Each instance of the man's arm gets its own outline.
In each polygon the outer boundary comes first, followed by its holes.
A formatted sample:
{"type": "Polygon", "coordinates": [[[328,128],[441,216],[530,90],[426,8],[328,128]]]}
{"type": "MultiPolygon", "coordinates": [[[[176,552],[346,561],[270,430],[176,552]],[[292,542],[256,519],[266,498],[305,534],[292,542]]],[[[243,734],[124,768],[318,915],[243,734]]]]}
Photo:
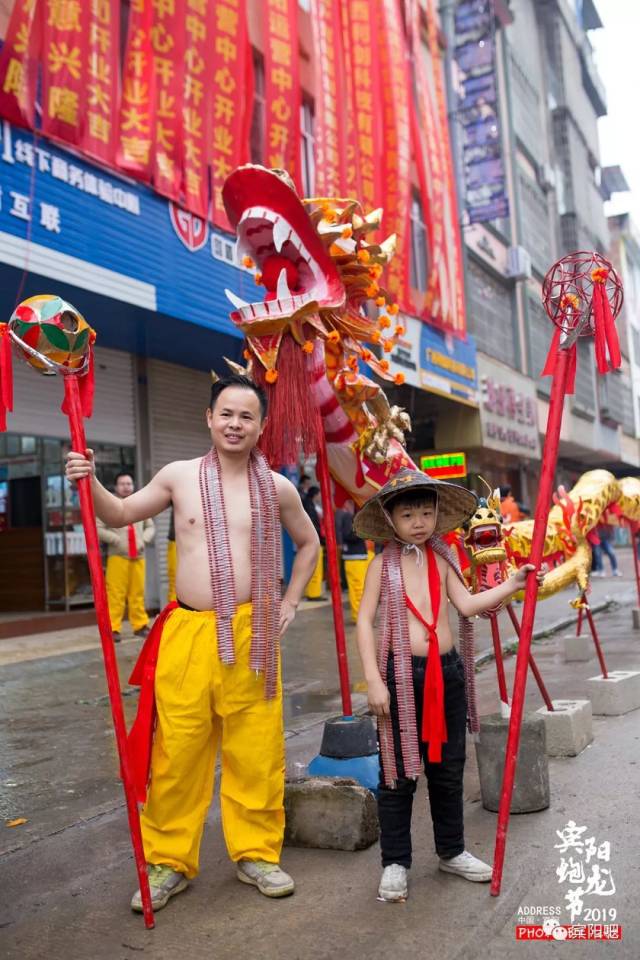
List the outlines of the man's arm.
{"type": "Polygon", "coordinates": [[[374,624],[380,596],[382,569],[382,558],[379,554],[371,562],[368,567],[357,619],[357,644],[367,686],[368,703],[371,710],[377,716],[388,715],[390,699],[388,689],[380,674],[377,662],[374,624]]]}
{"type": "Polygon", "coordinates": [[[118,528],[154,516],[167,508],[170,504],[173,477],[175,464],[170,464],[162,468],[148,484],[127,498],[122,499],[110,493],[96,478],[93,451],[89,449],[84,454],[71,451],[67,455],[66,476],[73,483],[84,477],[91,476],[91,486],[96,515],[108,526],[118,528]]]}
{"type": "Polygon", "coordinates": [[[303,508],[298,492],[291,482],[281,475],[273,473],[274,479],[279,499],[281,523],[293,541],[297,550],[288,587],[283,598],[280,625],[280,634],[282,635],[295,616],[295,611],[304,590],[315,568],[320,547],[318,536],[309,517],[303,508]]]}
{"type": "MultiPolygon", "coordinates": [[[[475,594],[470,594],[452,569],[448,567],[446,585],[449,598],[460,613],[465,617],[475,616],[509,600],[516,593],[524,589],[528,575],[534,572],[535,568],[533,564],[525,564],[514,574],[503,583],[488,590],[475,594]]],[[[540,587],[543,583],[545,571],[540,569],[535,575],[540,587]]]]}

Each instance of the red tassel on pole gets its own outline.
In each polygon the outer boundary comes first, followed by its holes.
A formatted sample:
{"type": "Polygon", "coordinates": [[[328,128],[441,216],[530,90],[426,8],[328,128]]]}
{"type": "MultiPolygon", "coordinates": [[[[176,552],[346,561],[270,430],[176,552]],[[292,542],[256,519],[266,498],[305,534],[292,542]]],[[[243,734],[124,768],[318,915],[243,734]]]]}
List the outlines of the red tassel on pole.
{"type": "Polygon", "coordinates": [[[621,356],[618,336],[605,286],[608,272],[604,267],[593,270],[591,276],[594,283],[592,300],[595,340],[595,355],[598,372],[604,374],[610,369],[618,369],[621,365],[621,356]]]}
{"type": "MultiPolygon", "coordinates": [[[[562,332],[560,328],[556,328],[552,340],[543,370],[541,372],[540,376],[553,376],[558,362],[559,345],[562,332]]],[[[567,363],[567,388],[566,393],[572,395],[575,391],[575,385],[577,365],[577,346],[575,342],[569,350],[569,355],[567,363]]]]}
{"type": "Polygon", "coordinates": [[[7,430],[6,413],[13,410],[13,378],[11,348],[11,341],[7,324],[0,324],[0,433],[7,430]]]}
{"type": "Polygon", "coordinates": [[[92,417],[95,387],[94,349],[92,345],[89,351],[89,361],[87,373],[79,380],[79,391],[83,417],[88,418],[92,417]]]}

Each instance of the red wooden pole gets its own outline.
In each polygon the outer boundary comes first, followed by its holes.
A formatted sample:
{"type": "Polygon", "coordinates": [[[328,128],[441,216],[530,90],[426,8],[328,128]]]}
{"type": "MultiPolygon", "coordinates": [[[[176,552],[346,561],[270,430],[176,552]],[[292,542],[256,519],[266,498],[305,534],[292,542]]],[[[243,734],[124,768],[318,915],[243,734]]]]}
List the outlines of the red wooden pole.
{"type": "MultiPolygon", "coordinates": [[[[129,826],[142,900],[144,920],[147,928],[154,928],[154,921],[137,804],[129,763],[126,739],[126,728],[122,703],[118,667],[108,610],[107,598],[96,525],[90,478],[86,476],[77,483],[97,620],[102,646],[106,677],[128,815],[129,826]]],[[[74,451],[85,453],[86,443],[77,377],[68,374],[64,379],[65,395],[71,434],[71,446],[74,451]]]]}
{"type": "MultiPolygon", "coordinates": [[[[505,762],[498,817],[491,888],[491,895],[497,896],[500,892],[509,817],[513,791],[525,695],[526,681],[538,588],[535,572],[530,572],[525,587],[524,605],[517,656],[510,721],[506,747],[505,762]]],[[[529,561],[538,570],[541,564],[556,467],[564,402],[566,391],[569,351],[561,347],[558,351],[553,377],[548,418],[537,501],[535,510],[532,543],[529,561]]]]}
{"type": "Polygon", "coordinates": [[[508,695],[501,644],[497,614],[493,613],[490,616],[490,620],[498,683],[500,699],[504,704],[508,706],[508,695]]]}
{"type": "Polygon", "coordinates": [[[583,608],[579,606],[578,611],[578,615],[576,631],[576,635],[578,638],[581,634],[583,618],[583,608]]]}
{"type": "Polygon", "coordinates": [[[602,677],[607,680],[608,674],[602,648],[599,639],[594,620],[589,605],[586,601],[586,595],[583,594],[583,602],[585,602],[585,612],[593,638],[596,651],[602,672],[602,677]]]}
{"type": "Polygon", "coordinates": [[[629,523],[629,528],[631,536],[631,542],[633,554],[635,575],[639,607],[640,605],[640,562],[637,551],[638,546],[636,533],[635,533],[633,524],[629,523]]]}
{"type": "Polygon", "coordinates": [[[353,716],[350,687],[350,683],[342,602],[342,594],[338,563],[333,504],[331,494],[330,478],[324,433],[319,425],[316,473],[320,484],[323,507],[328,576],[332,602],[343,716],[349,718],[353,716]]]}
{"type": "MultiPolygon", "coordinates": [[[[529,665],[533,674],[537,684],[546,707],[548,711],[553,712],[554,707],[532,653],[529,651],[529,665]]],[[[507,604],[507,610],[513,626],[519,639],[520,637],[520,625],[511,604],[507,604]]]]}

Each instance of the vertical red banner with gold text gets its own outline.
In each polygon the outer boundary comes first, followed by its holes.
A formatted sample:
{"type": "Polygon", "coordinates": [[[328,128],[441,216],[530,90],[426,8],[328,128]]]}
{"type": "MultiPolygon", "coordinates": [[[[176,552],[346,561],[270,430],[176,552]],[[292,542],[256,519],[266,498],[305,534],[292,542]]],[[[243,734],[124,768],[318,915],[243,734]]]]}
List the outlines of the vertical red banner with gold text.
{"type": "Polygon", "coordinates": [[[208,167],[208,149],[211,131],[211,63],[215,18],[215,5],[205,0],[186,0],[183,94],[182,187],[183,205],[190,211],[204,219],[208,217],[209,198],[208,167]]]}
{"type": "Polygon", "coordinates": [[[0,116],[21,127],[32,128],[34,124],[35,114],[34,104],[36,91],[38,68],[41,46],[41,16],[38,6],[38,0],[15,0],[3,47],[0,56],[0,116]]]}
{"type": "Polygon", "coordinates": [[[153,10],[153,23],[151,29],[151,44],[155,69],[155,106],[152,125],[153,159],[153,186],[158,193],[175,201],[179,200],[182,180],[182,143],[184,116],[183,103],[183,91],[186,5],[185,0],[152,0],[153,10]]]}
{"type": "Polygon", "coordinates": [[[41,58],[42,70],[42,133],[75,145],[80,143],[87,101],[86,68],[88,59],[90,3],[82,0],[69,0],[63,3],[58,0],[43,0],[41,14],[43,18],[43,41],[41,58]]]}
{"type": "Polygon", "coordinates": [[[212,196],[212,219],[214,224],[226,230],[231,230],[222,202],[221,191],[225,180],[231,171],[247,157],[247,111],[251,108],[248,103],[247,78],[249,74],[249,43],[247,29],[245,0],[216,0],[215,7],[212,75],[213,113],[209,155],[211,164],[212,196]]]}
{"type": "Polygon", "coordinates": [[[382,106],[383,156],[382,189],[385,211],[385,233],[395,233],[398,239],[397,250],[387,270],[387,288],[403,309],[411,312],[409,285],[410,237],[410,122],[409,103],[410,93],[406,39],[398,0],[379,0],[380,26],[379,39],[381,99],[382,106]]]}
{"type": "Polygon", "coordinates": [[[266,160],[268,166],[283,168],[291,175],[297,187],[301,188],[300,175],[300,114],[301,100],[299,60],[298,13],[298,0],[263,0],[265,44],[264,56],[265,68],[266,134],[266,160]]]}
{"type": "Polygon", "coordinates": [[[434,0],[427,0],[428,32],[429,47],[433,68],[436,105],[436,117],[440,133],[439,137],[445,194],[448,200],[446,211],[448,219],[449,237],[445,236],[445,245],[450,265],[449,275],[453,287],[450,324],[461,336],[466,334],[466,312],[464,294],[462,239],[459,217],[451,143],[449,134],[447,104],[443,78],[443,67],[438,38],[434,0]]]}
{"type": "Polygon", "coordinates": [[[346,193],[345,106],[344,92],[340,84],[342,65],[342,34],[340,12],[340,0],[311,0],[311,20],[313,35],[313,59],[315,74],[315,139],[316,153],[315,176],[315,194],[319,196],[338,197],[346,193]]]}
{"type": "Polygon", "coordinates": [[[119,121],[119,136],[117,154],[117,166],[144,182],[150,182],[152,177],[153,141],[155,101],[155,78],[151,32],[153,17],[152,0],[131,0],[126,48],[123,70],[123,82],[119,121]]]}
{"type": "Polygon", "coordinates": [[[86,0],[90,5],[88,39],[88,56],[86,68],[87,104],[84,117],[80,147],[84,152],[106,164],[113,164],[115,159],[119,90],[120,10],[120,0],[86,0]]]}
{"type": "Polygon", "coordinates": [[[357,158],[358,180],[358,197],[369,212],[382,204],[379,173],[379,159],[382,154],[382,144],[379,136],[380,128],[375,112],[379,103],[379,74],[377,6],[367,0],[349,0],[343,7],[343,14],[348,14],[349,42],[351,49],[352,102],[349,108],[354,122],[353,139],[357,158]]]}

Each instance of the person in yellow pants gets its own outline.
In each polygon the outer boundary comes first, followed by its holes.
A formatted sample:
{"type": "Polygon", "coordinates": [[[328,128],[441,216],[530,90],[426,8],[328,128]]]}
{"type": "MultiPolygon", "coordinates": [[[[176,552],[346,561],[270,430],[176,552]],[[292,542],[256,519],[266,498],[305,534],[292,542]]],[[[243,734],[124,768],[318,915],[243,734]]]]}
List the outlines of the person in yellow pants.
{"type": "MultiPolygon", "coordinates": [[[[110,619],[115,642],[119,640],[126,605],[130,622],[136,636],[147,636],[149,617],[146,611],[144,594],[145,582],[145,568],[144,551],[146,546],[153,542],[155,531],[154,522],[149,519],[118,528],[107,527],[99,518],[97,522],[99,540],[107,545],[107,559],[105,576],[110,619]]],[[[134,493],[134,484],[130,473],[121,473],[115,478],[115,495],[123,499],[134,493]]]]}
{"type": "Polygon", "coordinates": [[[248,667],[251,636],[251,603],[240,604],[232,621],[236,662],[233,666],[222,665],[218,656],[215,613],[177,608],[165,623],[156,674],[155,687],[158,716],[151,763],[152,775],[147,802],[140,817],[147,863],[168,865],[191,880],[198,873],[200,844],[214,783],[214,770],[218,751],[221,757],[220,799],[223,833],[231,861],[255,860],[279,864],[284,830],[284,787],[285,765],[281,682],[273,699],[264,699],[264,678],[248,667]]]}
{"type": "Polygon", "coordinates": [[[353,518],[355,507],[353,501],[346,501],[343,510],[338,511],[336,517],[336,535],[343,559],[352,621],[356,623],[367,570],[372,558],[364,541],[357,537],[353,531],[353,518]]]}
{"type": "MultiPolygon", "coordinates": [[[[320,511],[321,507],[321,495],[319,486],[312,485],[302,499],[303,507],[305,511],[310,518],[322,545],[324,542],[322,531],[320,511]]],[[[320,549],[314,570],[305,590],[305,597],[310,600],[324,600],[323,588],[324,574],[324,549],[320,549]]]]}
{"type": "Polygon", "coordinates": [[[166,557],[167,577],[168,581],[167,600],[168,603],[176,600],[176,582],[177,560],[177,553],[175,537],[175,529],[174,512],[172,506],[171,511],[170,524],[167,539],[166,557]]]}

